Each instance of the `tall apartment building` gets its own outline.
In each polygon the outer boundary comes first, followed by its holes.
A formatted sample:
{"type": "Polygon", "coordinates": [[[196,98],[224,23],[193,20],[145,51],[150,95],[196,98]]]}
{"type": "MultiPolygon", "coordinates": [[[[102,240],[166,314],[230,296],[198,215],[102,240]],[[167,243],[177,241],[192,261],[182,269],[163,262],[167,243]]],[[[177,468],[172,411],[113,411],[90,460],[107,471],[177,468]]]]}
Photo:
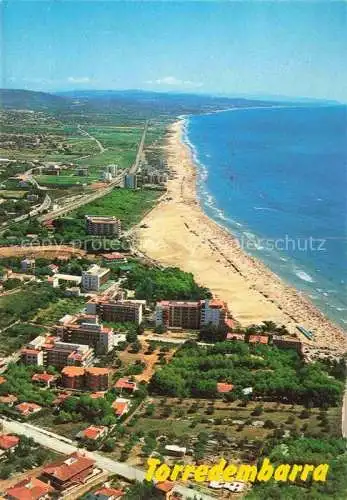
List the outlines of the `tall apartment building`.
{"type": "Polygon", "coordinates": [[[110,273],[110,269],[101,267],[95,264],[91,266],[85,271],[82,271],[82,288],[86,290],[99,291],[100,287],[107,281],[110,273]]]}
{"type": "Polygon", "coordinates": [[[92,216],[86,215],[86,229],[88,234],[97,235],[109,236],[113,236],[118,237],[121,231],[121,222],[118,218],[112,217],[92,216]]]}
{"type": "Polygon", "coordinates": [[[155,313],[155,322],[157,326],[162,325],[168,328],[198,329],[203,325],[211,323],[216,326],[221,325],[226,322],[228,315],[228,311],[226,303],[220,300],[212,299],[213,300],[191,301],[162,301],[157,303],[155,313]]]}
{"type": "Polygon", "coordinates": [[[53,366],[57,368],[61,368],[65,366],[89,366],[92,364],[94,357],[94,349],[86,345],[74,344],[61,342],[60,339],[47,338],[39,336],[31,342],[25,347],[21,349],[21,360],[25,365],[48,366],[53,366]]]}
{"type": "Polygon", "coordinates": [[[163,325],[167,327],[192,329],[199,329],[200,325],[200,302],[198,301],[193,302],[173,301],[162,301],[157,303],[155,313],[155,319],[156,325],[163,325]]]}
{"type": "Polygon", "coordinates": [[[105,327],[99,323],[99,320],[97,316],[88,314],[82,314],[72,317],[68,317],[66,321],[56,327],[57,334],[62,338],[64,342],[84,344],[88,345],[94,348],[95,352],[99,354],[104,354],[109,352],[114,346],[114,338],[113,329],[105,327]]]}
{"type": "Polygon", "coordinates": [[[106,391],[110,388],[111,373],[108,368],[90,367],[86,368],[80,367],[73,367],[67,366],[62,369],[62,385],[67,388],[76,390],[81,389],[85,389],[93,392],[106,391]]]}
{"type": "Polygon", "coordinates": [[[134,322],[139,325],[142,321],[143,313],[143,308],[145,304],[145,301],[115,300],[109,297],[95,297],[88,302],[86,306],[86,310],[88,314],[98,315],[102,320],[112,322],[134,322]]]}
{"type": "Polygon", "coordinates": [[[228,310],[227,305],[224,301],[217,299],[207,300],[201,301],[201,308],[200,321],[201,325],[206,325],[211,323],[216,326],[221,325],[226,322],[228,315],[228,310]]]}
{"type": "Polygon", "coordinates": [[[94,357],[94,351],[90,346],[81,344],[61,342],[56,342],[51,347],[48,345],[44,346],[44,364],[47,366],[54,366],[58,368],[61,368],[65,366],[73,366],[80,367],[89,366],[92,364],[94,357]]]}

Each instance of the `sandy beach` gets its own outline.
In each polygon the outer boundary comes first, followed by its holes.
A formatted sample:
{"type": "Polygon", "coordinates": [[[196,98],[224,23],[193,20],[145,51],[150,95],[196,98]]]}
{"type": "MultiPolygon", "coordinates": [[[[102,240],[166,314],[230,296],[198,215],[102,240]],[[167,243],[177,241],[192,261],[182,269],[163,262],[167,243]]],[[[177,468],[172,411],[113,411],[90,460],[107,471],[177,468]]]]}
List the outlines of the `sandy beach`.
{"type": "Polygon", "coordinates": [[[215,296],[226,301],[233,316],[243,326],[261,322],[265,320],[272,320],[279,324],[285,324],[291,332],[296,333],[306,340],[297,330],[296,325],[301,325],[315,333],[315,345],[322,347],[327,346],[342,351],[347,351],[347,337],[343,330],[331,322],[301,293],[287,285],[261,262],[248,255],[240,248],[236,239],[227,231],[206,216],[201,209],[198,201],[196,189],[196,169],[190,148],[183,142],[183,134],[184,120],[179,120],[171,126],[167,144],[167,159],[172,178],[168,181],[166,194],[161,201],[142,221],[148,228],[136,227],[137,247],[149,257],[167,266],[177,266],[185,271],[193,273],[197,282],[209,288],[215,296]]]}

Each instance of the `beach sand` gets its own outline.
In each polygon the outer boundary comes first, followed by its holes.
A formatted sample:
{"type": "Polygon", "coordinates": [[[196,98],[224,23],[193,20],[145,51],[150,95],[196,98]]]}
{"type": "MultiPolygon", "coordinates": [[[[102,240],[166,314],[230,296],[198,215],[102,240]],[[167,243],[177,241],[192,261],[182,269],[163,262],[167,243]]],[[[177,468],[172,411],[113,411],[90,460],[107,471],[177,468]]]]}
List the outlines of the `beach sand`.
{"type": "Polygon", "coordinates": [[[347,336],[339,327],[333,324],[302,294],[286,284],[262,263],[242,251],[235,238],[203,213],[198,202],[196,188],[196,169],[190,148],[183,141],[184,120],[180,120],[171,125],[167,143],[167,159],[172,178],[167,182],[167,192],[159,203],[141,222],[149,226],[148,228],[137,227],[135,231],[137,244],[140,251],[161,264],[169,266],[176,266],[185,271],[193,273],[198,283],[209,288],[215,296],[226,301],[233,316],[243,326],[270,320],[287,326],[291,332],[296,333],[306,342],[306,338],[297,332],[296,325],[302,325],[315,333],[315,345],[323,347],[327,346],[342,351],[347,351],[347,336]]]}

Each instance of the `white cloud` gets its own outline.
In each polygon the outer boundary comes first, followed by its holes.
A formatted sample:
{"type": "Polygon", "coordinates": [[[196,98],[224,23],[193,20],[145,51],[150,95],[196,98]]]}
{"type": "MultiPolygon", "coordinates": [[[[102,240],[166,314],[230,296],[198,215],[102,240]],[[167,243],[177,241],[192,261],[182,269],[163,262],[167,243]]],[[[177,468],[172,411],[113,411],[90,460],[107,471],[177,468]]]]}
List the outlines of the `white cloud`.
{"type": "Polygon", "coordinates": [[[91,81],[92,80],[88,77],[77,77],[72,76],[68,77],[67,81],[71,83],[79,84],[90,83],[91,81]]]}
{"type": "Polygon", "coordinates": [[[196,82],[189,80],[182,80],[177,78],[173,76],[166,76],[153,81],[153,80],[148,81],[145,83],[150,84],[152,84],[166,86],[188,87],[194,88],[201,87],[203,84],[200,82],[196,82]]]}

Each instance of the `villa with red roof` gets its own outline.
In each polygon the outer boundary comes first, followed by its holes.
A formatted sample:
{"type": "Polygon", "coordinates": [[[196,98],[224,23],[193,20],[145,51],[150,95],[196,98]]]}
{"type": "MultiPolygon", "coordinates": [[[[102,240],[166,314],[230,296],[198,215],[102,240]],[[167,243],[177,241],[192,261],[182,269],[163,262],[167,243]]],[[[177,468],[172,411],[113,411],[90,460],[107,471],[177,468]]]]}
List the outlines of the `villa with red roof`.
{"type": "Polygon", "coordinates": [[[121,378],[114,384],[114,388],[115,388],[122,391],[124,390],[129,392],[133,392],[137,390],[138,388],[136,382],[130,380],[130,379],[125,378],[121,378]]]}
{"type": "Polygon", "coordinates": [[[94,467],[95,461],[92,459],[87,457],[80,453],[75,452],[66,459],[50,464],[43,469],[42,478],[46,480],[59,492],[65,492],[66,489],[82,484],[86,483],[90,477],[94,474],[94,467]]]}
{"type": "Polygon", "coordinates": [[[19,443],[21,439],[17,436],[13,435],[0,435],[0,449],[5,451],[9,450],[13,450],[19,443]]]}
{"type": "Polygon", "coordinates": [[[92,498],[96,500],[120,500],[125,494],[122,490],[111,488],[105,487],[98,490],[94,493],[92,498]]]}
{"type": "Polygon", "coordinates": [[[23,416],[28,416],[38,412],[43,408],[41,406],[34,403],[23,402],[15,406],[15,409],[23,416]]]}
{"type": "Polygon", "coordinates": [[[19,482],[12,487],[8,488],[5,493],[7,499],[12,500],[45,500],[49,498],[51,493],[55,490],[48,484],[43,482],[35,477],[31,477],[23,480],[19,482]]]}
{"type": "Polygon", "coordinates": [[[103,426],[90,426],[85,429],[79,432],[76,437],[80,439],[87,439],[95,441],[99,439],[104,436],[107,432],[107,427],[103,426]]]}
{"type": "Polygon", "coordinates": [[[52,383],[53,383],[57,380],[58,376],[44,372],[45,373],[37,373],[33,375],[31,381],[39,383],[49,388],[51,387],[52,383]]]}
{"type": "Polygon", "coordinates": [[[118,398],[113,402],[112,407],[117,417],[121,417],[129,411],[129,407],[130,401],[126,399],[122,398],[118,398]]]}

